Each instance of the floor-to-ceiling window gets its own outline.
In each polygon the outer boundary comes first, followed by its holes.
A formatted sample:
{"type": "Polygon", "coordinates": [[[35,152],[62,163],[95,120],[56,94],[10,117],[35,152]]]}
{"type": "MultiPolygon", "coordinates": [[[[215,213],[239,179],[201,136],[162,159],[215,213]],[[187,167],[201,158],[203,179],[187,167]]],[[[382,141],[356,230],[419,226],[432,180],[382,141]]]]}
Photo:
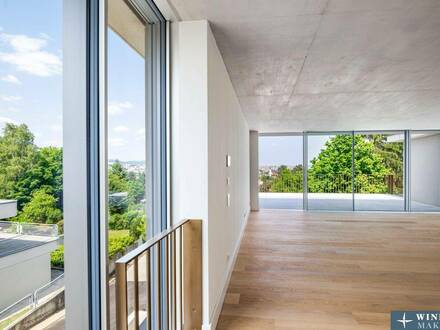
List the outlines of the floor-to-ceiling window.
{"type": "Polygon", "coordinates": [[[304,138],[299,134],[261,134],[259,141],[259,172],[260,204],[261,208],[280,208],[331,211],[392,211],[396,212],[409,211],[419,212],[440,211],[440,175],[437,167],[440,143],[440,130],[413,131],[409,130],[390,130],[384,131],[309,132],[303,133],[304,138]],[[304,192],[303,185],[308,185],[304,192]]]}
{"type": "Polygon", "coordinates": [[[440,212],[440,171],[439,167],[440,159],[440,131],[412,131],[410,137],[410,191],[411,211],[421,211],[426,212],[433,211],[440,212]]]}
{"type": "MultiPolygon", "coordinates": [[[[145,176],[146,152],[146,65],[149,55],[146,51],[150,37],[146,25],[124,1],[109,1],[108,20],[109,24],[107,41],[108,67],[107,71],[108,79],[107,106],[108,164],[108,232],[109,290],[110,328],[116,329],[116,311],[114,271],[114,262],[126,252],[136,247],[146,239],[146,180],[145,176]]],[[[133,312],[133,304],[128,304],[129,313],[133,312]]],[[[133,295],[133,288],[129,285],[129,295],[133,295]]],[[[141,280],[141,288],[145,287],[146,282],[141,280]]],[[[140,306],[141,309],[146,310],[145,306],[140,306]]]]}
{"type": "MultiPolygon", "coordinates": [[[[117,259],[163,230],[166,225],[166,152],[165,75],[164,68],[165,62],[164,21],[152,2],[113,0],[108,2],[107,55],[107,150],[108,230],[107,234],[108,244],[108,289],[109,327],[116,330],[116,298],[114,266],[117,259]]],[[[139,284],[139,303],[138,308],[140,325],[146,322],[148,304],[147,299],[147,287],[157,291],[157,277],[152,277],[152,282],[148,283],[146,271],[148,267],[146,255],[140,257],[138,266],[142,271],[137,273],[139,284]]],[[[133,264],[129,264],[129,275],[127,279],[128,297],[128,315],[133,315],[136,307],[134,297],[135,293],[133,264]]],[[[158,268],[153,274],[163,274],[158,268]]],[[[150,308],[155,309],[158,304],[153,304],[150,308]]],[[[161,290],[162,294],[166,295],[166,290],[161,290]]]]}
{"type": "Polygon", "coordinates": [[[259,137],[259,189],[260,207],[270,209],[303,209],[303,170],[302,166],[303,160],[303,135],[285,135],[263,135],[259,137]]]}
{"type": "Polygon", "coordinates": [[[404,184],[405,154],[405,135],[403,131],[396,131],[394,132],[355,132],[354,139],[354,164],[355,184],[354,186],[355,210],[364,211],[405,211],[404,184]]]}
{"type": "Polygon", "coordinates": [[[307,133],[307,182],[308,188],[307,199],[308,210],[317,210],[348,211],[353,209],[353,196],[352,192],[353,188],[352,171],[353,171],[352,154],[353,142],[352,133],[340,132],[342,133],[307,133]]]}

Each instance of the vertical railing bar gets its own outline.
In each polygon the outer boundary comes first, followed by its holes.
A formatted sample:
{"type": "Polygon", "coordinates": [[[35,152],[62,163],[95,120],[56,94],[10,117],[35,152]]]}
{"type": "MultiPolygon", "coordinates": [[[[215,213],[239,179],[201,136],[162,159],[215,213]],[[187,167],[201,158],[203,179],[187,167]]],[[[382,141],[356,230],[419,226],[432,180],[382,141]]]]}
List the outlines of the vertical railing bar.
{"type": "Polygon", "coordinates": [[[137,256],[134,260],[133,274],[134,276],[134,292],[135,302],[134,306],[135,310],[135,320],[134,318],[135,324],[135,329],[139,330],[139,285],[138,266],[138,258],[137,256]]]}
{"type": "Polygon", "coordinates": [[[167,326],[166,329],[169,330],[170,320],[170,300],[169,293],[170,295],[169,270],[169,236],[166,236],[165,239],[165,272],[166,272],[165,276],[166,286],[166,296],[167,300],[165,305],[167,310],[166,311],[166,322],[167,326]]]}
{"type": "Polygon", "coordinates": [[[147,293],[146,301],[148,305],[147,308],[147,319],[148,317],[147,323],[148,327],[147,328],[148,330],[152,330],[152,307],[151,309],[152,304],[151,285],[151,255],[150,250],[149,248],[146,252],[146,269],[147,267],[146,273],[146,277],[147,283],[146,287],[147,293]]]}
{"type": "Polygon", "coordinates": [[[118,330],[128,330],[128,318],[127,279],[127,269],[125,263],[116,263],[116,310],[116,322],[118,330]]]}
{"type": "Polygon", "coordinates": [[[172,286],[173,290],[173,300],[172,298],[173,304],[173,314],[172,312],[173,318],[173,330],[177,330],[177,319],[176,314],[177,310],[176,303],[176,296],[177,292],[176,287],[176,234],[174,231],[172,234],[172,264],[173,276],[172,280],[173,280],[172,286]]]}
{"type": "Polygon", "coordinates": [[[183,246],[183,236],[182,234],[183,230],[183,226],[179,228],[179,246],[180,244],[179,251],[179,262],[180,274],[179,278],[180,284],[180,295],[179,299],[180,299],[179,305],[180,313],[180,326],[182,330],[183,328],[183,293],[184,295],[183,288],[183,252],[182,254],[183,246]]]}
{"type": "Polygon", "coordinates": [[[161,256],[162,244],[162,240],[159,240],[157,244],[157,276],[158,282],[157,280],[158,286],[157,290],[158,294],[158,300],[157,298],[158,304],[157,308],[158,312],[158,321],[157,325],[158,325],[157,329],[161,330],[162,328],[162,282],[161,271],[160,273],[161,265],[161,256]]]}

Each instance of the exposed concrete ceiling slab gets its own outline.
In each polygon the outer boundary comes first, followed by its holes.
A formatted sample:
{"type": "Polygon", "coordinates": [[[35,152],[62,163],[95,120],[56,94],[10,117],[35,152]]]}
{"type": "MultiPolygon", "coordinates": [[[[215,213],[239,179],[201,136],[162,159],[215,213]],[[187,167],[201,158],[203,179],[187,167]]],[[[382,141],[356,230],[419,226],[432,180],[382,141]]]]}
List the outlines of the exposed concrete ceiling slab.
{"type": "Polygon", "coordinates": [[[205,19],[209,20],[245,115],[251,128],[264,132],[288,132],[310,130],[397,129],[413,128],[422,129],[440,128],[440,1],[436,0],[277,0],[271,1],[257,0],[170,0],[187,15],[185,19],[205,19]]]}

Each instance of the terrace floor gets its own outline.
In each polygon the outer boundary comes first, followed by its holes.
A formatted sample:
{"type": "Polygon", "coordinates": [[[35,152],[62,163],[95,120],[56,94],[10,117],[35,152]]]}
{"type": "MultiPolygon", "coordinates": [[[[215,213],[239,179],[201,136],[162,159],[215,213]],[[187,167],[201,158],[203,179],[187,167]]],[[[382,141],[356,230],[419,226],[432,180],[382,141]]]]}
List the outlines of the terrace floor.
{"type": "MultiPolygon", "coordinates": [[[[355,194],[355,209],[361,211],[404,211],[404,200],[402,196],[387,194],[355,194]]],[[[308,193],[308,204],[309,210],[342,211],[351,211],[353,203],[352,194],[346,193],[308,193]]],[[[260,193],[260,208],[265,209],[290,209],[303,210],[303,193],[260,193]]],[[[411,201],[411,206],[413,211],[430,212],[440,212],[440,206],[431,205],[415,201],[411,201]]]]}
{"type": "Polygon", "coordinates": [[[440,239],[440,216],[436,214],[392,213],[314,212],[285,210],[261,210],[250,215],[229,286],[217,329],[262,330],[310,329],[319,330],[378,330],[390,328],[390,310],[438,310],[440,298],[440,239]]]}

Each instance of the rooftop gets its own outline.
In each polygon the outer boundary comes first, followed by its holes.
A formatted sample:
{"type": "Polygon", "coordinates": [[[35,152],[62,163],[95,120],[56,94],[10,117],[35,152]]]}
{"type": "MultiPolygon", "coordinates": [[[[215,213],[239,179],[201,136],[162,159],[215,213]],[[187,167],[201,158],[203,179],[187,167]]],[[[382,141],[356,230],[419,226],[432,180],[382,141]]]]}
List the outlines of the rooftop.
{"type": "Polygon", "coordinates": [[[58,240],[58,230],[57,225],[50,225],[36,224],[20,223],[5,221],[0,221],[0,258],[28,250],[58,240]]]}

